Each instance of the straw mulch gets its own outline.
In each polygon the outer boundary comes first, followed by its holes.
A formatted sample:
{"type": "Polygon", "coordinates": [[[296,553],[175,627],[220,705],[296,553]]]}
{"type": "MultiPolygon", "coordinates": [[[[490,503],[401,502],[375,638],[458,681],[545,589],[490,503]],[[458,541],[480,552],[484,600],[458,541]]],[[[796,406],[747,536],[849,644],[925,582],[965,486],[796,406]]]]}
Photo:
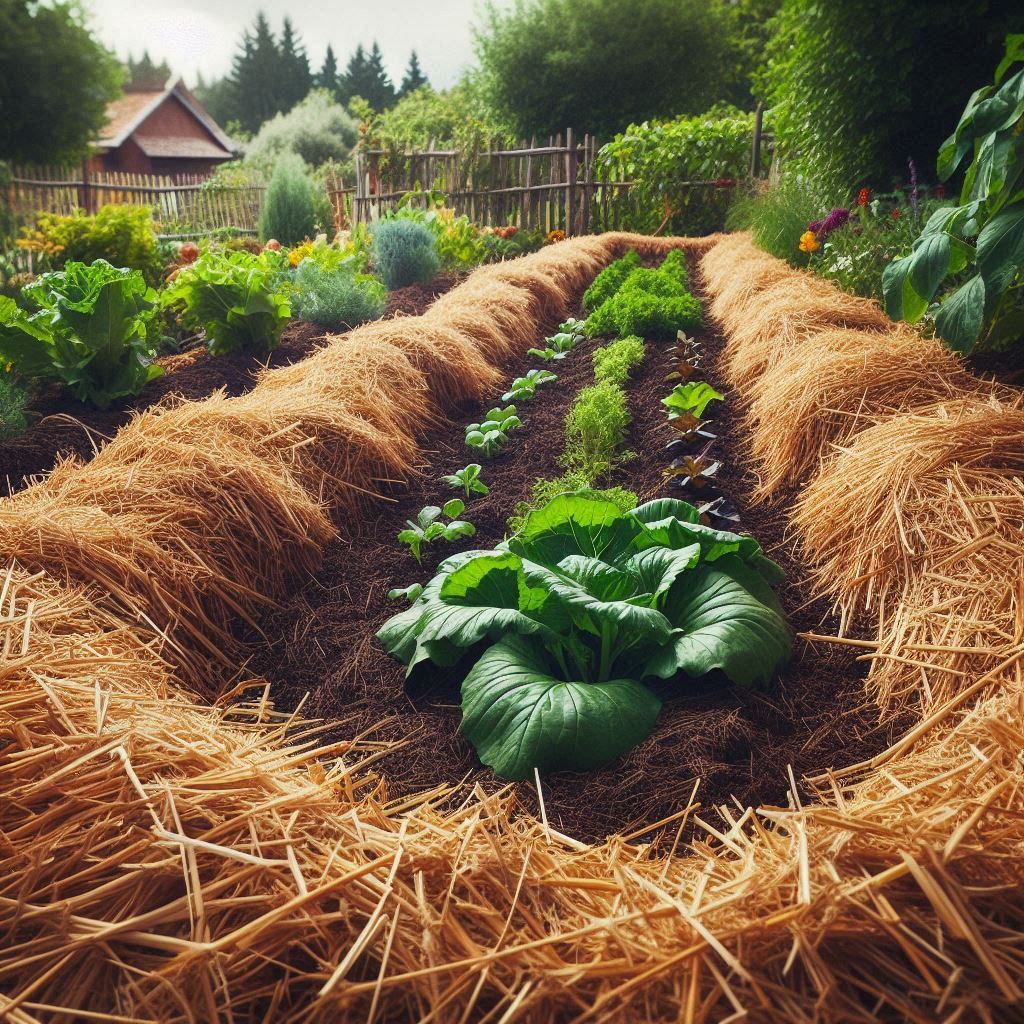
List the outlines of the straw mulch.
{"type": "MultiPolygon", "coordinates": [[[[994,584],[974,595],[971,615],[988,630],[994,664],[922,712],[921,722],[887,756],[818,781],[819,802],[780,809],[701,808],[691,794],[680,794],[680,817],[657,849],[617,839],[591,849],[516,812],[502,796],[434,794],[393,806],[373,769],[374,745],[356,737],[343,750],[317,751],[314,736],[276,720],[258,690],[247,707],[203,708],[185,698],[152,635],[108,610],[107,580],[89,586],[13,563],[0,587],[0,793],[0,1016],[17,1024],[41,1021],[526,1021],[861,1022],[1006,1021],[1019,1018],[1024,992],[1024,824],[1020,751],[1024,745],[1024,708],[1017,664],[1024,650],[1004,602],[1021,577],[1019,561],[1000,560],[987,538],[1024,523],[1015,470],[996,480],[996,449],[975,461],[963,445],[932,453],[907,471],[926,490],[946,472],[945,528],[951,539],[978,534],[956,552],[949,578],[968,569],[979,550],[994,584]],[[686,857],[670,857],[673,829],[699,831],[686,857]]],[[[908,614],[946,566],[923,547],[899,566],[881,632],[908,614]]],[[[859,531],[864,550],[892,535],[868,519],[878,504],[862,493],[830,512],[841,541],[859,531]]],[[[745,271],[744,239],[730,240],[711,294],[745,271]]],[[[304,478],[320,440],[290,448],[296,479],[304,478]]],[[[949,626],[945,649],[967,644],[974,621],[949,626]]],[[[914,653],[924,675],[946,653],[933,643],[914,653]]],[[[951,413],[929,406],[914,416],[951,423],[951,413]]],[[[1020,419],[1018,409],[992,406],[984,415],[1020,419]]],[[[942,525],[926,527],[916,544],[940,537],[942,525]]],[[[248,526],[250,544],[261,543],[262,520],[248,526]]],[[[892,459],[907,456],[895,434],[889,444],[892,459]]],[[[324,498],[343,495],[324,481],[324,498]]]]}

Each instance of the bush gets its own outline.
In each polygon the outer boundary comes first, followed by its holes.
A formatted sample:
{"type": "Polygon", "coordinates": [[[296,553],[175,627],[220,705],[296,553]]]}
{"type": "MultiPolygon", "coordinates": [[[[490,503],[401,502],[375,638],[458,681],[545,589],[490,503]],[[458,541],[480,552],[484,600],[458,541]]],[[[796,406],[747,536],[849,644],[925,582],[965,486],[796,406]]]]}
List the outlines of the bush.
{"type": "Polygon", "coordinates": [[[725,116],[707,115],[633,124],[599,149],[595,169],[598,180],[634,182],[625,200],[626,208],[619,228],[649,233],[661,228],[669,234],[703,234],[722,229],[726,212],[735,195],[735,181],[746,175],[749,168],[754,116],[734,110],[725,116]],[[696,180],[717,182],[716,186],[685,187],[677,183],[696,180]]]}
{"type": "Polygon", "coordinates": [[[160,253],[151,208],[143,206],[113,204],[102,207],[94,216],[79,211],[72,215],[40,213],[35,229],[24,229],[18,243],[20,247],[37,253],[50,268],[58,269],[70,262],[89,264],[102,259],[117,267],[140,271],[148,285],[155,286],[161,281],[165,263],[160,253]]]}
{"type": "Polygon", "coordinates": [[[310,176],[302,159],[293,153],[284,153],[277,161],[267,190],[259,224],[259,235],[263,241],[274,238],[286,245],[293,245],[316,235],[318,231],[331,223],[330,207],[326,195],[310,176]]]}
{"type": "Polygon", "coordinates": [[[324,325],[342,325],[350,328],[366,321],[378,318],[383,312],[387,303],[387,293],[383,284],[375,277],[358,273],[354,261],[333,270],[324,268],[312,259],[306,258],[299,264],[294,281],[295,290],[293,303],[295,314],[305,320],[324,325]]]}
{"type": "Polygon", "coordinates": [[[390,291],[418,282],[429,282],[441,268],[433,232],[423,224],[407,218],[393,218],[376,222],[372,229],[372,252],[375,269],[390,291]]]}
{"type": "Polygon", "coordinates": [[[245,162],[269,170],[274,167],[281,156],[286,153],[297,154],[308,166],[317,167],[329,161],[347,162],[358,139],[358,126],[354,118],[338,103],[327,90],[314,90],[287,113],[279,113],[264,123],[250,143],[245,146],[245,162]]]}

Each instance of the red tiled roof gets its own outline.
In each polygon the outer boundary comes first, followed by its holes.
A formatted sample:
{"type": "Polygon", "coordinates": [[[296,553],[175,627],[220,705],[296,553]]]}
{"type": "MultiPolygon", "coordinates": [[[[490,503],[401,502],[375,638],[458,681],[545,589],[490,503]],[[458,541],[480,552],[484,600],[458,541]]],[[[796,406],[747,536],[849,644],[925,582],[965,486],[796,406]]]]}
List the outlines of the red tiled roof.
{"type": "Polygon", "coordinates": [[[148,157],[173,158],[224,159],[229,159],[232,154],[211,140],[187,137],[151,137],[135,135],[134,140],[148,157]]]}

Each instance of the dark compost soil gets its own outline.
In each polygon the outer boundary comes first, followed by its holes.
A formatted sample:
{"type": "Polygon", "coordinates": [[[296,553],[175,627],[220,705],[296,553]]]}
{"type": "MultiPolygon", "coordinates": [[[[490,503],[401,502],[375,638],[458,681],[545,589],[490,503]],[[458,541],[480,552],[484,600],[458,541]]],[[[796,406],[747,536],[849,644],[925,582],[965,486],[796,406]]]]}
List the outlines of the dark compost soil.
{"type": "MultiPolygon", "coordinates": [[[[484,402],[460,411],[454,424],[425,439],[423,477],[379,506],[376,517],[342,524],[344,536],[329,545],[320,571],[263,622],[264,636],[246,669],[268,680],[277,706],[292,709],[308,694],[302,714],[325,718],[338,739],[365,730],[374,739],[405,741],[378,763],[392,797],[467,780],[495,789],[502,783],[479,763],[470,744],[459,735],[459,678],[436,669],[406,683],[403,667],[386,656],[373,637],[380,625],[405,604],[386,599],[388,589],[429,579],[437,563],[457,548],[427,547],[422,569],[394,538],[407,517],[454,494],[438,478],[472,460],[462,442],[462,423],[478,418],[494,402],[484,402]]],[[[670,682],[660,689],[666,701],[654,734],[627,756],[601,770],[587,774],[557,773],[544,779],[545,809],[552,826],[579,839],[592,840],[653,825],[685,807],[698,776],[700,804],[786,804],[789,764],[796,777],[855,763],[886,748],[904,723],[878,727],[878,712],[864,695],[865,665],[848,646],[797,643],[793,659],[765,693],[732,686],[724,677],[670,682]]],[[[534,479],[558,475],[566,414],[577,391],[594,380],[589,342],[553,368],[560,378],[518,407],[526,427],[500,456],[483,464],[490,495],[468,499],[465,516],[477,526],[477,536],[465,544],[484,549],[501,539],[517,503],[528,498],[534,479]]],[[[788,574],[779,594],[795,631],[836,632],[826,606],[809,602],[808,588],[786,532],[788,522],[778,509],[749,506],[751,479],[742,465],[742,450],[727,400],[713,425],[720,437],[715,454],[726,459],[719,486],[742,514],[738,529],[753,533],[788,574]]],[[[652,342],[629,390],[633,422],[627,446],[639,454],[608,481],[635,490],[641,501],[664,495],[688,496],[663,478],[664,446],[673,436],[658,401],[672,387],[664,382],[670,347],[652,342]]],[[[713,383],[721,338],[708,331],[702,337],[708,379],[713,383]]],[[[517,796],[531,812],[539,810],[533,783],[518,783],[517,796]]]]}
{"type": "MultiPolygon", "coordinates": [[[[198,346],[180,354],[158,358],[166,373],[149,384],[139,396],[119,403],[107,410],[93,409],[69,397],[59,386],[53,385],[32,391],[26,412],[32,424],[22,435],[0,442],[0,497],[24,488],[27,478],[49,471],[59,459],[72,456],[88,461],[97,449],[136,414],[172,396],[192,400],[205,398],[222,388],[233,397],[252,389],[258,372],[265,366],[280,366],[299,361],[311,353],[323,337],[345,327],[323,326],[296,319],[287,326],[278,349],[262,359],[246,352],[214,357],[198,346]]],[[[420,315],[436,298],[457,284],[463,275],[442,272],[427,284],[415,284],[390,293],[383,318],[395,315],[420,315]]]]}

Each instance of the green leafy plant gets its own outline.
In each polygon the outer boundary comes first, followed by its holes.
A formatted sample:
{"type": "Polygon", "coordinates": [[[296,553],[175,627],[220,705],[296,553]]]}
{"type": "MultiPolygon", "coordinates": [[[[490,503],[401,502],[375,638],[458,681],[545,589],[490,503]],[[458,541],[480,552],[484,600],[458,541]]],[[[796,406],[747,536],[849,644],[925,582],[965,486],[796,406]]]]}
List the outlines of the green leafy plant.
{"type": "Polygon", "coordinates": [[[516,414],[516,406],[510,405],[505,408],[494,408],[489,411],[482,422],[469,424],[466,428],[465,441],[467,446],[478,449],[487,458],[491,458],[504,448],[507,443],[509,432],[522,426],[522,422],[516,414]]]}
{"type": "Polygon", "coordinates": [[[691,381],[684,384],[677,385],[669,395],[660,402],[665,406],[670,416],[689,415],[699,419],[712,401],[720,401],[724,399],[724,395],[717,392],[705,382],[697,382],[691,381]]]}
{"type": "Polygon", "coordinates": [[[406,217],[395,217],[378,221],[372,225],[372,255],[374,268],[383,280],[389,291],[408,286],[414,283],[431,281],[441,267],[433,232],[423,224],[406,217]]]}
{"type": "Polygon", "coordinates": [[[473,536],[476,531],[472,523],[459,519],[465,508],[464,502],[458,498],[447,501],[443,507],[433,506],[426,506],[418,514],[415,520],[407,520],[407,528],[398,533],[397,539],[401,543],[407,545],[417,562],[422,562],[422,554],[423,546],[438,540],[451,541],[463,536],[473,536]],[[452,521],[446,523],[441,520],[443,516],[452,521]]]}
{"type": "Polygon", "coordinates": [[[632,456],[619,453],[630,419],[627,397],[623,389],[617,384],[605,382],[582,389],[578,394],[566,418],[566,449],[559,461],[568,468],[582,470],[592,483],[606,474],[618,463],[632,456]]]}
{"type": "Polygon", "coordinates": [[[387,596],[389,600],[395,600],[403,598],[411,603],[418,599],[425,587],[419,583],[414,583],[406,587],[390,589],[387,596]]]}
{"type": "Polygon", "coordinates": [[[941,147],[938,164],[939,178],[947,180],[969,155],[974,155],[965,175],[959,206],[939,208],[928,220],[910,255],[892,263],[883,274],[885,305],[889,316],[915,323],[928,312],[933,316],[936,334],[952,349],[967,353],[979,344],[997,349],[1024,335],[1024,146],[1020,143],[1024,122],[1024,67],[1004,81],[1007,72],[1024,60],[1024,35],[1009,36],[1005,58],[997,70],[995,84],[974,92],[953,134],[941,147]],[[970,276],[942,301],[931,305],[950,277],[970,272],[970,276]]]}
{"type": "Polygon", "coordinates": [[[345,257],[333,268],[322,266],[314,257],[306,257],[298,264],[293,281],[294,294],[293,301],[295,315],[310,322],[327,325],[341,325],[352,327],[367,321],[377,319],[383,312],[387,304],[387,293],[385,287],[376,277],[358,272],[355,257],[345,257]]]}
{"type": "Polygon", "coordinates": [[[295,153],[283,152],[277,157],[261,211],[259,223],[259,235],[262,240],[276,239],[285,245],[292,245],[315,236],[318,231],[333,226],[330,204],[323,187],[312,178],[303,159],[295,153]]]}
{"type": "Polygon", "coordinates": [[[76,399],[105,409],[117,398],[139,393],[147,382],[163,373],[162,368],[150,361],[154,352],[148,335],[156,298],[139,271],[115,268],[101,259],[89,265],[69,261],[64,270],[45,273],[25,290],[38,311],[30,314],[21,309],[10,298],[0,298],[0,363],[9,363],[19,377],[60,380],[76,399]]]}
{"type": "MultiPolygon", "coordinates": [[[[0,370],[0,441],[6,440],[19,435],[27,429],[27,422],[25,416],[26,395],[25,391],[0,370]]],[[[0,299],[0,310],[2,310],[2,299],[0,299]]],[[[0,323],[2,323],[2,312],[0,312],[0,323]]],[[[4,328],[0,326],[0,333],[4,328]]]]}
{"type": "Polygon", "coordinates": [[[641,337],[629,336],[618,340],[602,348],[597,349],[593,354],[595,380],[599,383],[609,383],[621,386],[628,380],[631,371],[642,363],[645,353],[645,343],[641,337]]]}
{"type": "Polygon", "coordinates": [[[454,488],[459,488],[463,489],[467,498],[473,493],[484,495],[488,494],[490,489],[481,478],[481,464],[471,463],[453,474],[443,476],[441,480],[454,488]]]}
{"type": "Polygon", "coordinates": [[[164,307],[179,311],[186,327],[205,330],[209,351],[215,355],[238,351],[267,352],[276,347],[291,314],[288,283],[281,254],[266,250],[258,256],[242,251],[218,253],[210,250],[181,270],[170,287],[162,293],[164,307]]]}
{"type": "Polygon", "coordinates": [[[633,270],[640,268],[640,256],[635,250],[631,250],[626,255],[612,263],[598,274],[583,296],[583,307],[588,312],[592,312],[601,306],[616,294],[633,270]]]}
{"type": "Polygon", "coordinates": [[[548,361],[564,359],[585,336],[585,321],[570,318],[561,324],[557,333],[545,339],[545,348],[530,348],[527,353],[548,361]]]}
{"type": "Polygon", "coordinates": [[[539,385],[557,380],[557,375],[549,371],[541,369],[531,369],[526,375],[515,379],[509,389],[502,397],[502,401],[507,402],[513,400],[519,401],[533,398],[539,385]]]}
{"type": "Polygon", "coordinates": [[[451,668],[464,660],[472,665],[462,684],[462,728],[483,761],[502,777],[521,780],[534,770],[589,770],[629,750],[651,732],[662,702],[642,681],[650,678],[701,677],[716,669],[741,686],[765,684],[790,652],[790,633],[772,588],[783,576],[753,538],[701,526],[697,509],[681,501],[661,499],[624,513],[615,503],[589,491],[563,493],[528,515],[520,532],[493,550],[465,552],[447,559],[410,608],[391,618],[377,634],[386,649],[411,670],[424,661],[451,668]]]}
{"type": "Polygon", "coordinates": [[[685,258],[682,253],[672,252],[657,269],[633,268],[622,278],[611,278],[599,294],[609,296],[592,311],[586,322],[586,333],[590,336],[638,336],[658,338],[672,338],[678,331],[698,328],[702,322],[700,303],[688,290],[685,258]]]}

